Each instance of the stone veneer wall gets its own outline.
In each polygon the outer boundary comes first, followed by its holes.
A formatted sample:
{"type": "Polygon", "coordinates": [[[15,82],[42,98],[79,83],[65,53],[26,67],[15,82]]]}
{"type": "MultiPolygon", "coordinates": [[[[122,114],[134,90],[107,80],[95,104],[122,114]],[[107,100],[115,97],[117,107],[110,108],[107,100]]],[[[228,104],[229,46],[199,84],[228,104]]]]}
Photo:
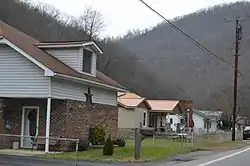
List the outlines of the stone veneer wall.
{"type": "MultiPolygon", "coordinates": [[[[3,108],[1,106],[1,102],[0,104],[0,134],[5,134],[6,133],[5,128],[5,124],[3,114],[3,108]]],[[[0,137],[0,149],[3,149],[5,144],[7,144],[7,139],[5,137],[1,136],[0,137]]]]}
{"type": "MultiPolygon", "coordinates": [[[[39,129],[38,136],[45,136],[46,120],[46,112],[47,100],[45,99],[8,99],[4,100],[4,101],[7,106],[6,108],[5,108],[8,115],[7,115],[9,122],[11,128],[6,130],[3,117],[3,111],[0,111],[0,134],[22,135],[21,134],[22,116],[22,112],[23,106],[39,106],[39,129]]],[[[59,137],[64,135],[65,114],[66,110],[65,100],[52,100],[51,111],[51,124],[50,135],[52,136],[59,137]]],[[[21,142],[19,137],[6,137],[0,136],[0,149],[7,148],[12,148],[12,142],[14,141],[21,142]],[[2,141],[5,140],[4,142],[2,141]]]]}
{"type": "MultiPolygon", "coordinates": [[[[116,106],[112,106],[97,104],[93,104],[93,106],[87,106],[84,102],[69,100],[54,100],[53,98],[51,106],[51,115],[50,136],[57,137],[84,139],[88,139],[89,129],[90,125],[97,124],[101,124],[105,125],[107,130],[107,134],[111,134],[113,136],[117,136],[118,126],[118,109],[116,106]]],[[[22,110],[23,106],[39,106],[39,131],[38,136],[45,136],[46,122],[46,113],[47,99],[5,99],[5,103],[7,106],[7,110],[8,116],[7,116],[10,123],[11,129],[6,129],[4,124],[3,113],[2,109],[0,107],[0,134],[4,134],[21,135],[22,114],[22,110]]],[[[12,148],[12,142],[17,140],[20,144],[20,138],[16,137],[4,137],[0,136],[0,149],[7,148],[12,148]]]]}
{"type": "Polygon", "coordinates": [[[86,139],[88,138],[89,131],[89,127],[92,125],[96,124],[100,124],[105,126],[107,131],[107,135],[111,134],[111,136],[117,136],[118,128],[118,107],[116,106],[103,105],[99,104],[94,104],[91,106],[86,105],[85,102],[75,101],[71,100],[67,100],[66,105],[66,132],[65,130],[66,135],[65,136],[69,138],[73,138],[86,139]]]}

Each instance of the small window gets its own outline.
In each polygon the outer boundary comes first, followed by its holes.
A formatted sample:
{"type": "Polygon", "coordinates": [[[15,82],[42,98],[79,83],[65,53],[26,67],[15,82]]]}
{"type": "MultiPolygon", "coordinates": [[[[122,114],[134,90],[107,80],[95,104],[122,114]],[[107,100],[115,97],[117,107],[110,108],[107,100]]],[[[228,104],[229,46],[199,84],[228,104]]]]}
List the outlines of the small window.
{"type": "Polygon", "coordinates": [[[204,123],[204,127],[206,130],[207,126],[207,121],[205,119],[204,123]]]}
{"type": "Polygon", "coordinates": [[[170,124],[173,124],[173,118],[170,118],[170,124]]]}
{"type": "Polygon", "coordinates": [[[87,73],[91,73],[92,63],[92,52],[87,50],[84,50],[83,58],[82,67],[82,71],[87,73]]]}
{"type": "Polygon", "coordinates": [[[184,123],[184,119],[181,119],[180,123],[183,124],[184,123]]]}
{"type": "Polygon", "coordinates": [[[208,128],[210,129],[212,127],[211,122],[208,122],[208,128]]]}
{"type": "Polygon", "coordinates": [[[143,112],[143,126],[146,127],[146,112],[143,112]]]}

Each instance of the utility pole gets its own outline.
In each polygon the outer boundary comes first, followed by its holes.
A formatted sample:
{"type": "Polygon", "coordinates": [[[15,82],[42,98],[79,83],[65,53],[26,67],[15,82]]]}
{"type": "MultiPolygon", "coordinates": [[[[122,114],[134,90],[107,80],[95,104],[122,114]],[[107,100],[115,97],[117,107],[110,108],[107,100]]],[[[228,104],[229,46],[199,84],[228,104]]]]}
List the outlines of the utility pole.
{"type": "Polygon", "coordinates": [[[235,131],[236,119],[237,103],[237,89],[238,73],[238,59],[239,53],[238,55],[239,51],[239,43],[242,37],[242,28],[239,21],[239,17],[237,17],[236,22],[236,34],[235,38],[236,37],[235,49],[234,66],[234,93],[233,97],[234,95],[233,106],[233,116],[232,133],[232,141],[235,141],[235,131]]]}

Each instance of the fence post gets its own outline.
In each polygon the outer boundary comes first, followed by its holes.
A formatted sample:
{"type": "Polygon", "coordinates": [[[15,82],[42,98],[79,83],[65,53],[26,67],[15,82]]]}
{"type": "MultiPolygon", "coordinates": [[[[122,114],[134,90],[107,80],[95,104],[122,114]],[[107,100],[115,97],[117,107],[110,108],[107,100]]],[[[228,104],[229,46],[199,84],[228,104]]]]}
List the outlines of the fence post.
{"type": "Polygon", "coordinates": [[[192,138],[191,136],[192,141],[191,139],[192,143],[191,142],[192,145],[192,150],[194,147],[194,132],[192,130],[192,138]]]}
{"type": "Polygon", "coordinates": [[[78,162],[78,154],[79,142],[79,138],[76,143],[76,155],[75,166],[77,166],[78,162]]]}
{"type": "Polygon", "coordinates": [[[135,128],[135,146],[134,153],[134,157],[137,161],[140,157],[141,143],[141,125],[142,125],[140,121],[140,125],[139,128],[135,128]]]}

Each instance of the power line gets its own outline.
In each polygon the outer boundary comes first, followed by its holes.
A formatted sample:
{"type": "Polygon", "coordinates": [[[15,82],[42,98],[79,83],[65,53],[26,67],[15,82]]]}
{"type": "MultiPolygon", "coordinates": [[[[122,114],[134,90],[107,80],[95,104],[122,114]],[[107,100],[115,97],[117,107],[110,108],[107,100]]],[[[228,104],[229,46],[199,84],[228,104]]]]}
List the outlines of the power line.
{"type": "MultiPolygon", "coordinates": [[[[234,66],[229,64],[229,63],[222,58],[217,55],[211,51],[201,44],[195,39],[182,30],[177,26],[173,23],[164,17],[164,16],[154,9],[152,7],[142,0],[138,0],[142,3],[148,8],[159,16],[168,23],[169,23],[170,26],[174,29],[179,32],[183,35],[187,37],[192,43],[204,52],[208,54],[208,55],[212,55],[213,56],[222,62],[234,69],[234,66]]],[[[246,85],[247,83],[246,81],[239,70],[238,71],[239,75],[241,79],[245,82],[246,85]]]]}
{"type": "Polygon", "coordinates": [[[154,9],[152,7],[142,0],[138,0],[142,3],[148,8],[159,16],[163,19],[168,23],[169,23],[170,26],[181,33],[181,34],[185,36],[194,44],[203,51],[207,53],[209,55],[211,55],[218,59],[222,62],[228,65],[229,65],[225,60],[218,56],[214,53],[212,52],[204,46],[201,44],[195,39],[182,30],[173,23],[167,19],[161,14],[154,9]]]}

